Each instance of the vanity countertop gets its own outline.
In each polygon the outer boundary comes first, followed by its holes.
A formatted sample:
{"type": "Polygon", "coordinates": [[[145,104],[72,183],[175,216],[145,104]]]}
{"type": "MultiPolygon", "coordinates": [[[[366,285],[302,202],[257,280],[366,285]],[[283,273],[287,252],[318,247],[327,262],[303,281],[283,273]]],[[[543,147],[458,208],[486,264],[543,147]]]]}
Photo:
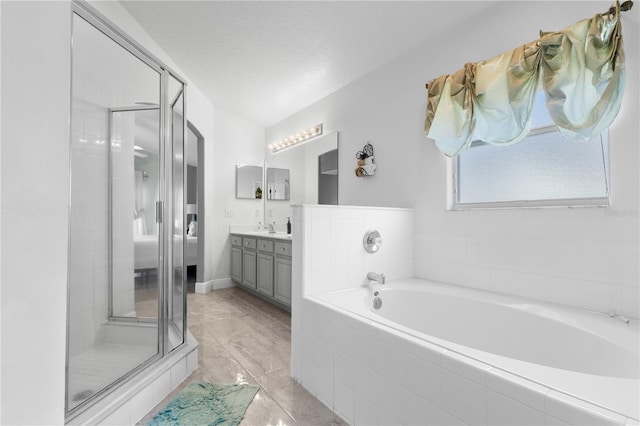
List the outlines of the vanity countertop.
{"type": "Polygon", "coordinates": [[[292,235],[282,232],[270,233],[267,231],[243,231],[239,232],[237,231],[235,232],[230,232],[230,234],[248,236],[252,236],[258,238],[262,237],[263,238],[267,238],[283,240],[292,241],[292,235]]]}

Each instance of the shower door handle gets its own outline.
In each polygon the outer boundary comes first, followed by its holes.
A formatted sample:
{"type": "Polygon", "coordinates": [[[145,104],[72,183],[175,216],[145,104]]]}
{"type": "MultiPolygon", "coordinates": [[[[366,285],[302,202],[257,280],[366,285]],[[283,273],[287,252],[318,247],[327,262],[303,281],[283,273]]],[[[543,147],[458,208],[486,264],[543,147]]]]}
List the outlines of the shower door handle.
{"type": "Polygon", "coordinates": [[[156,223],[162,223],[162,202],[160,201],[156,201],[156,223]]]}

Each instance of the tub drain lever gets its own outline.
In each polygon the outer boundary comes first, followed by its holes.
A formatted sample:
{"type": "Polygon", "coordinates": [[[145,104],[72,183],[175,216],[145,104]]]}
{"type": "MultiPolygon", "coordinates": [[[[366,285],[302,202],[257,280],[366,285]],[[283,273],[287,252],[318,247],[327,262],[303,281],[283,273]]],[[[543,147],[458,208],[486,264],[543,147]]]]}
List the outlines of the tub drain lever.
{"type": "Polygon", "coordinates": [[[610,310],[608,314],[611,318],[616,318],[623,322],[624,323],[629,324],[630,321],[624,316],[618,313],[614,310],[610,310]]]}

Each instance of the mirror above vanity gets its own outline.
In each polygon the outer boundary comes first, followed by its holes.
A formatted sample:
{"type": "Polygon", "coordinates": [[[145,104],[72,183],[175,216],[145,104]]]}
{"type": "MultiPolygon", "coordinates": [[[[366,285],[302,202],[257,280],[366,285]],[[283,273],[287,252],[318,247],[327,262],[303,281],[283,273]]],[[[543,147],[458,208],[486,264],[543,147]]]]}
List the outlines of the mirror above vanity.
{"type": "Polygon", "coordinates": [[[337,131],[329,134],[318,136],[304,142],[267,155],[264,161],[264,166],[252,165],[236,165],[236,199],[261,200],[263,213],[261,229],[268,229],[275,224],[276,232],[286,232],[286,225],[291,215],[291,205],[312,204],[338,205],[338,143],[339,135],[337,131]]]}
{"type": "Polygon", "coordinates": [[[241,199],[263,199],[263,166],[247,165],[236,165],[236,198],[241,199]]]}
{"type": "Polygon", "coordinates": [[[286,231],[286,224],[291,214],[291,204],[338,204],[338,131],[328,134],[316,137],[305,142],[266,156],[265,161],[267,194],[264,197],[264,221],[265,227],[275,222],[277,231],[286,231]],[[273,189],[271,194],[268,193],[269,188],[273,189]]]}

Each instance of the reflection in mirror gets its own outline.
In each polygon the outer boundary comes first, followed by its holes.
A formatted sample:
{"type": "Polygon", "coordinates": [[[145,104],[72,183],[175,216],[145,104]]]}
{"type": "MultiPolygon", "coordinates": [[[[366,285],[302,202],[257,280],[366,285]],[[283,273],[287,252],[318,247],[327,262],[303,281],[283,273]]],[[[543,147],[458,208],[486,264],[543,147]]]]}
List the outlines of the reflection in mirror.
{"type": "Polygon", "coordinates": [[[290,200],[290,176],[289,169],[277,168],[267,168],[267,189],[266,198],[269,200],[290,200]]]}
{"type": "Polygon", "coordinates": [[[262,199],[263,187],[263,166],[243,165],[236,165],[236,198],[241,199],[262,199]]]}
{"type": "Polygon", "coordinates": [[[338,182],[339,176],[337,164],[338,158],[338,132],[334,132],[310,140],[304,143],[266,157],[265,166],[268,170],[272,168],[289,169],[289,203],[274,202],[277,200],[265,197],[265,211],[264,224],[270,224],[276,221],[276,229],[281,232],[286,230],[287,218],[291,216],[290,204],[338,204],[338,182]]]}
{"type": "Polygon", "coordinates": [[[334,149],[318,155],[318,204],[338,205],[338,149],[334,149]]]}

